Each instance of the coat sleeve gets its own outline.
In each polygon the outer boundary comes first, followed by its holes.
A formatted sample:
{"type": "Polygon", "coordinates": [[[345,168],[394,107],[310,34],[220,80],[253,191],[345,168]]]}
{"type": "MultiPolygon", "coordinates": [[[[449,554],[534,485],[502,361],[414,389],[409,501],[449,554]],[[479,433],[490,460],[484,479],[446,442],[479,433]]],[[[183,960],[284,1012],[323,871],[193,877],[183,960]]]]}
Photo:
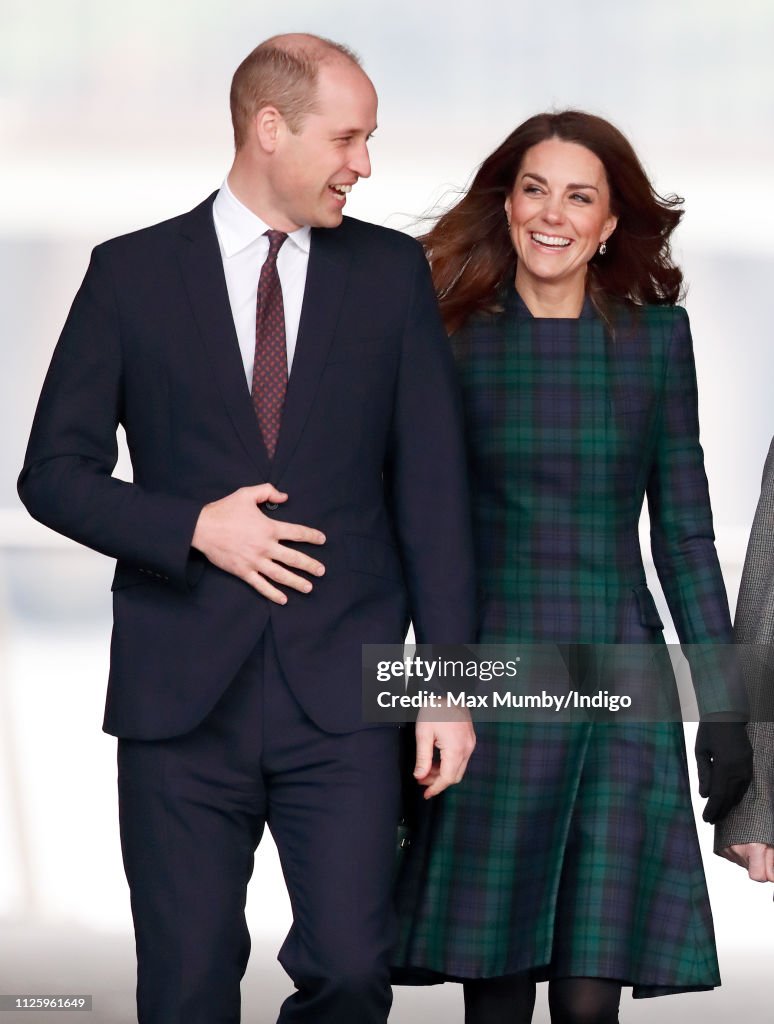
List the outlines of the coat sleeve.
{"type": "Polygon", "coordinates": [[[190,543],[201,507],[200,503],[168,494],[154,493],[112,476],[117,460],[116,431],[122,416],[122,358],[119,308],[104,246],[95,248],[84,280],[77,294],[54,353],[37,408],[18,488],[20,497],[32,516],[52,529],[109,556],[135,564],[137,568],[184,588],[195,576],[199,561],[191,555],[190,543]]]}
{"type": "Polygon", "coordinates": [[[699,436],[698,402],[692,341],[686,310],[676,307],[669,346],[659,426],[647,491],[651,525],[651,543],[654,563],[681,643],[690,665],[701,715],[729,710],[746,714],[744,689],[734,663],[731,622],[724,583],[716,550],[708,486],[699,436]]]}
{"type": "Polygon", "coordinates": [[[748,731],[754,754],[752,783],[741,801],[715,828],[715,851],[719,853],[730,845],[752,842],[774,843],[774,717],[771,712],[774,701],[774,438],[764,467],[761,491],[748,544],[737,605],[734,629],[749,695],[751,715],[748,731]]]}
{"type": "Polygon", "coordinates": [[[417,244],[413,253],[415,265],[411,294],[406,314],[391,433],[390,458],[386,479],[406,580],[417,643],[455,645],[475,641],[475,590],[471,517],[459,386],[449,342],[444,331],[424,254],[417,244]]]}

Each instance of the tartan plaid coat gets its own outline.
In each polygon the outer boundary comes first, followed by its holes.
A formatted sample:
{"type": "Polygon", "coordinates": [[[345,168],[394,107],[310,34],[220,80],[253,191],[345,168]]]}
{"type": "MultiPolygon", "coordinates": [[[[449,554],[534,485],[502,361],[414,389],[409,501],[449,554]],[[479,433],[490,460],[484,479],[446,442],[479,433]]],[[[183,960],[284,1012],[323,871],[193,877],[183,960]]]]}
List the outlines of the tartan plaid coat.
{"type": "MultiPolygon", "coordinates": [[[[663,626],[646,583],[638,536],[638,519],[647,493],[654,561],[682,643],[731,642],[731,622],[716,550],[699,432],[695,372],[687,314],[679,307],[642,307],[636,314],[622,313],[612,334],[587,300],[580,319],[534,319],[516,292],[509,289],[502,313],[476,316],[452,339],[463,384],[471,467],[481,603],[480,642],[663,643],[663,626]]],[[[534,968],[537,977],[581,975],[620,979],[640,997],[719,985],[712,921],[691,802],[681,723],[478,723],[478,744],[463,782],[425,805],[398,887],[400,934],[396,957],[399,978],[404,967],[459,978],[502,976],[534,968]]],[[[725,709],[722,680],[693,678],[703,711],[725,709]]]]}

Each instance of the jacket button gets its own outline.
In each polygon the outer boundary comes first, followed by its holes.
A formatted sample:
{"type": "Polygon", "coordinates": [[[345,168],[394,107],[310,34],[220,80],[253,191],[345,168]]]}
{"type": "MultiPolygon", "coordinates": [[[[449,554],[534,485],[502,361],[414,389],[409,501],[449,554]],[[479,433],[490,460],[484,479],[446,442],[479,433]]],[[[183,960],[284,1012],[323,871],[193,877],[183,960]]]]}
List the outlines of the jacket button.
{"type": "Polygon", "coordinates": [[[278,503],[268,501],[264,505],[265,511],[270,512],[274,512],[279,508],[278,503]]]}

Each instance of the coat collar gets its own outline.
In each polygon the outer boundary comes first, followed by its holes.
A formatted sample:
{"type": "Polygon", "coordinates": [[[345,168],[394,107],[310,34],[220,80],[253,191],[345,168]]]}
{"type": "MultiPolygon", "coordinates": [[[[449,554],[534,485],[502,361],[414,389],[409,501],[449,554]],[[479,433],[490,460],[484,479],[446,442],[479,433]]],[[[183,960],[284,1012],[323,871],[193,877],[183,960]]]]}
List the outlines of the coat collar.
{"type": "MultiPolygon", "coordinates": [[[[503,295],[503,304],[507,312],[514,314],[521,319],[544,321],[552,318],[535,317],[531,312],[515,287],[509,285],[504,288],[503,295]]],[[[585,296],[583,305],[579,318],[555,318],[561,320],[581,319],[585,320],[594,318],[598,315],[587,292],[585,296]]]]}
{"type": "Polygon", "coordinates": [[[224,404],[242,444],[255,466],[257,475],[256,483],[269,480],[269,461],[247,386],[229,301],[222,260],[213,221],[212,209],[215,192],[207,200],[181,218],[178,254],[182,275],[199,332],[224,404]]]}

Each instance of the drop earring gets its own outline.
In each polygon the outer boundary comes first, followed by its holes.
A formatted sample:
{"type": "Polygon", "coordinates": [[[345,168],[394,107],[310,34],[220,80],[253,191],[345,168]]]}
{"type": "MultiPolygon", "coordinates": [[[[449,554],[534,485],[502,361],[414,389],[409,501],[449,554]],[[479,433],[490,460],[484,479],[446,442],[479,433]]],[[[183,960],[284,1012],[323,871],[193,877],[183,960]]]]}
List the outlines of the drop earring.
{"type": "Polygon", "coordinates": [[[603,241],[599,246],[598,252],[600,256],[604,256],[606,253],[607,249],[606,242],[603,241]]]}

